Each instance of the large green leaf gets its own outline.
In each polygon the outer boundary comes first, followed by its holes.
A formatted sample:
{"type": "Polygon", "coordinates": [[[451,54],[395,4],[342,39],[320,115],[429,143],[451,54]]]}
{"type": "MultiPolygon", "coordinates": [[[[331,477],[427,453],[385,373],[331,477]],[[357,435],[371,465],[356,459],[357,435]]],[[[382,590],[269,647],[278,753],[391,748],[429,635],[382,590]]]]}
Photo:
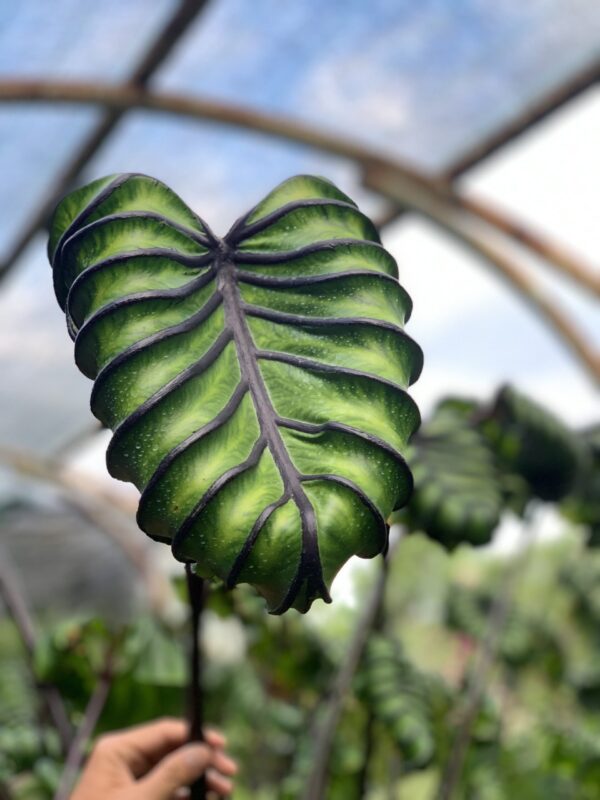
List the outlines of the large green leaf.
{"type": "Polygon", "coordinates": [[[497,455],[500,468],[505,471],[514,473],[524,479],[533,495],[547,501],[556,501],[567,495],[576,482],[583,458],[583,449],[577,435],[548,410],[510,386],[505,386],[498,392],[489,415],[482,421],[481,429],[489,440],[497,455]]]}
{"type": "Polygon", "coordinates": [[[411,528],[421,530],[450,549],[464,542],[483,544],[489,541],[499,521],[502,508],[502,496],[492,455],[479,432],[474,428],[465,412],[469,405],[450,400],[440,404],[418,433],[411,448],[409,460],[415,483],[414,493],[406,509],[401,513],[411,528]]]}
{"type": "Polygon", "coordinates": [[[357,678],[357,687],[362,700],[389,733],[402,755],[404,769],[408,770],[425,767],[433,758],[435,751],[432,714],[430,706],[441,687],[431,678],[420,673],[408,662],[397,642],[380,634],[373,634],[368,643],[362,668],[357,678]]]}
{"type": "Polygon", "coordinates": [[[586,527],[589,533],[587,543],[593,547],[598,547],[600,543],[600,423],[579,432],[579,436],[585,455],[585,459],[578,473],[576,481],[571,492],[564,500],[561,506],[562,512],[571,520],[586,527]]]}
{"type": "Polygon", "coordinates": [[[293,606],[304,612],[317,596],[329,600],[328,585],[339,568],[353,554],[371,558],[387,546],[387,515],[408,500],[412,480],[401,453],[419,422],[418,410],[405,390],[421,371],[422,351],[401,329],[411,310],[410,299],[398,283],[396,263],[380,244],[375,227],[342,192],[323,178],[298,176],[283,183],[240,219],[221,240],[164,185],[144,175],[123,175],[101,179],[66,197],[55,212],[49,244],[56,294],[74,339],[76,364],[95,382],[91,400],[92,413],[115,432],[106,459],[114,477],[134,483],[142,491],[137,522],[152,538],[170,543],[177,559],[196,562],[199,575],[220,577],[229,585],[250,582],[264,595],[272,612],[280,613],[293,606]]]}

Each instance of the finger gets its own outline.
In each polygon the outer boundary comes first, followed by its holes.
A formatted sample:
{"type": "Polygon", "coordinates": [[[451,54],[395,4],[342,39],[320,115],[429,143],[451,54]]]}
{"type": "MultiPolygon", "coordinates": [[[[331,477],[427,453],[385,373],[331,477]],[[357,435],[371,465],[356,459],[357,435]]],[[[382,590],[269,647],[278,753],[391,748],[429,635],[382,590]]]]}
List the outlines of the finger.
{"type": "MultiPolygon", "coordinates": [[[[207,779],[207,798],[215,798],[230,794],[233,790],[233,783],[225,776],[237,774],[238,768],[237,763],[223,752],[222,748],[226,742],[225,737],[214,731],[205,730],[204,734],[207,744],[213,744],[212,762],[213,768],[209,768],[206,773],[207,779]]],[[[189,787],[181,787],[174,792],[173,799],[178,800],[184,800],[190,797],[191,793],[189,787]]]]}
{"type": "Polygon", "coordinates": [[[204,744],[191,744],[180,748],[166,756],[163,761],[153,768],[150,773],[137,784],[139,796],[145,800],[170,800],[177,789],[190,785],[204,773],[213,760],[213,751],[204,744]]]}
{"type": "Polygon", "coordinates": [[[173,718],[164,718],[151,723],[132,727],[124,731],[118,731],[101,737],[95,749],[100,757],[113,761],[117,759],[127,766],[135,778],[144,774],[155,764],[162,760],[166,755],[180,747],[186,742],[188,734],[188,727],[184,721],[173,718]]]}
{"type": "Polygon", "coordinates": [[[207,788],[211,789],[218,794],[225,796],[231,794],[233,790],[233,782],[214,769],[209,769],[206,774],[207,788]]]}
{"type": "MultiPolygon", "coordinates": [[[[163,718],[153,722],[132,727],[122,731],[118,731],[102,736],[97,742],[92,755],[95,764],[102,763],[104,772],[109,770],[113,776],[140,778],[169,753],[184,745],[188,741],[189,731],[187,723],[178,718],[163,718]]],[[[213,729],[206,729],[204,733],[207,744],[219,751],[226,745],[226,738],[219,732],[213,729]]]]}
{"type": "Polygon", "coordinates": [[[225,775],[233,776],[237,773],[238,769],[237,763],[223,752],[219,750],[214,750],[212,757],[212,767],[225,775]]]}
{"type": "Polygon", "coordinates": [[[144,774],[152,765],[151,756],[160,758],[166,747],[171,750],[180,746],[182,736],[184,741],[187,733],[186,725],[176,720],[168,719],[149,725],[139,726],[123,731],[103,735],[97,739],[80,779],[73,797],[82,800],[89,796],[106,796],[119,787],[130,785],[134,776],[144,774]],[[145,753],[139,749],[140,745],[149,752],[145,753]]]}
{"type": "MultiPolygon", "coordinates": [[[[152,722],[131,727],[125,730],[114,732],[103,737],[113,749],[127,750],[131,747],[134,747],[156,763],[169,752],[188,742],[189,732],[188,724],[181,719],[165,717],[152,722]]],[[[207,743],[216,748],[224,748],[227,742],[225,735],[214,729],[204,729],[204,736],[207,743]]]]}
{"type": "Polygon", "coordinates": [[[214,729],[204,729],[203,733],[205,740],[207,744],[214,748],[218,748],[223,749],[227,744],[227,740],[225,736],[220,732],[214,729]]]}

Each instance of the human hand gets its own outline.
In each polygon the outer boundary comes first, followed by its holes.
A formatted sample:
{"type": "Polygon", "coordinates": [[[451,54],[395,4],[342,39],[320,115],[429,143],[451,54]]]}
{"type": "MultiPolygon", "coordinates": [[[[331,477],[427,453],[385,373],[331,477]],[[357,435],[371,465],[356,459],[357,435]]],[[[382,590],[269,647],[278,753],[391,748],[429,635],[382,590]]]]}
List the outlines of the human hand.
{"type": "Polygon", "coordinates": [[[175,719],[164,719],[101,736],[94,747],[71,800],[167,800],[186,795],[185,789],[205,773],[207,788],[221,795],[231,794],[233,783],[225,776],[233,776],[237,771],[237,764],[224,753],[226,740],[219,732],[205,731],[206,743],[188,743],[188,727],[183,721],[175,719]]]}

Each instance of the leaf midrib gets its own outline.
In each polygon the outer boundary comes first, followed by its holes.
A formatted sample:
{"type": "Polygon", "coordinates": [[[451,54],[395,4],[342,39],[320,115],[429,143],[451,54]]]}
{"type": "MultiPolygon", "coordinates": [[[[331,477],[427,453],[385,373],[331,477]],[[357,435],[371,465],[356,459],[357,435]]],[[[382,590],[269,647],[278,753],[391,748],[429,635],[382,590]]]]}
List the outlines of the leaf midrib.
{"type": "Polygon", "coordinates": [[[327,599],[329,595],[323,577],[317,535],[317,527],[314,509],[302,485],[301,476],[288,454],[277,424],[278,415],[273,405],[258,364],[257,351],[245,318],[244,305],[237,284],[235,263],[225,249],[216,259],[217,285],[222,296],[226,326],[230,328],[235,343],[242,376],[249,388],[261,432],[282,479],[285,495],[294,500],[300,514],[302,533],[302,548],[298,569],[280,608],[285,609],[293,602],[305,576],[311,576],[312,585],[308,587],[310,592],[317,590],[327,599]]]}

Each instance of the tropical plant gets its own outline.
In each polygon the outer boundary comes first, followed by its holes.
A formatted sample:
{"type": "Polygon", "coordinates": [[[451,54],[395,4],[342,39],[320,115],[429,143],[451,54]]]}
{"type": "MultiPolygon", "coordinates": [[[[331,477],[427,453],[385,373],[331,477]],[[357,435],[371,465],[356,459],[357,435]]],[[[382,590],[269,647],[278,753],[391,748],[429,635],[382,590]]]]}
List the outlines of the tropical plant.
{"type": "Polygon", "coordinates": [[[95,380],[91,401],[93,413],[115,432],[106,456],[110,473],[119,479],[131,481],[142,491],[137,522],[152,538],[170,543],[177,559],[196,562],[199,575],[220,578],[228,585],[250,582],[266,597],[271,613],[282,613],[292,606],[305,612],[317,596],[329,601],[329,583],[342,564],[353,554],[372,557],[387,547],[387,516],[408,500],[412,481],[402,453],[419,422],[418,409],[404,390],[419,375],[423,355],[401,328],[411,311],[411,301],[398,282],[396,262],[381,246],[374,226],[341,191],[325,179],[301,176],[285,181],[239,220],[221,240],[164,185],[143,175],[118,175],[99,180],[67,196],[54,212],[49,245],[57,299],[65,311],[79,369],[95,380]]]}
{"type": "MultiPolygon", "coordinates": [[[[349,800],[406,794],[415,800],[433,800],[453,753],[453,744],[464,727],[464,708],[472,702],[473,687],[481,680],[480,655],[488,646],[495,604],[508,593],[506,575],[518,576],[518,584],[494,642],[494,673],[487,676],[469,731],[467,751],[451,795],[462,800],[495,800],[511,795],[533,800],[557,796],[569,800],[592,799],[596,790],[598,672],[597,667],[600,553],[584,550],[586,538],[571,531],[555,544],[539,545],[523,566],[521,554],[502,560],[477,556],[473,547],[447,548],[416,531],[391,550],[385,591],[357,667],[353,690],[343,695],[341,722],[335,727],[324,797],[349,800]]],[[[358,632],[372,581],[357,576],[358,611],[344,607],[329,609],[326,622],[314,623],[315,615],[266,616],[261,599],[247,585],[230,592],[218,582],[206,602],[207,629],[224,627],[218,639],[239,639],[237,656],[228,661],[208,660],[203,677],[207,718],[226,729],[245,776],[236,794],[241,800],[303,797],[315,763],[314,745],[332,704],[341,701],[332,690],[358,632]]],[[[74,727],[84,724],[106,666],[106,656],[113,649],[110,688],[98,720],[97,731],[119,727],[166,712],[181,713],[185,702],[187,677],[181,655],[188,631],[181,622],[169,626],[140,616],[127,629],[115,630],[98,619],[72,619],[50,626],[37,641],[34,664],[39,685],[59,687],[74,727]]],[[[6,734],[0,735],[0,777],[16,800],[50,800],[59,786],[64,755],[47,719],[41,726],[14,636],[5,622],[0,628],[2,681],[0,692],[6,734]]],[[[467,413],[475,428],[480,424],[477,407],[467,413]]]]}
{"type": "Polygon", "coordinates": [[[504,470],[521,477],[532,495],[546,501],[556,501],[566,496],[574,487],[583,459],[583,448],[578,436],[553,414],[528,397],[509,386],[505,386],[497,394],[489,411],[481,423],[481,428],[489,440],[504,470]]]}
{"type": "Polygon", "coordinates": [[[435,753],[435,743],[433,735],[433,708],[440,690],[431,677],[420,674],[403,654],[398,642],[376,633],[370,638],[365,653],[362,669],[357,678],[358,690],[364,702],[390,734],[402,758],[404,771],[423,768],[431,762],[435,753]]]}
{"type": "Polygon", "coordinates": [[[413,439],[409,459],[415,482],[414,492],[406,511],[397,516],[398,520],[405,520],[410,529],[422,530],[451,549],[462,542],[483,544],[489,541],[499,522],[503,501],[493,454],[462,408],[458,409],[456,401],[446,401],[438,407],[413,439]]]}
{"type": "MultiPolygon", "coordinates": [[[[108,451],[109,470],[142,490],[137,521],[151,537],[169,543],[178,559],[199,565],[187,575],[195,622],[232,626],[242,652],[230,663],[207,663],[202,680],[209,718],[224,726],[248,776],[239,798],[378,798],[404,790],[416,800],[496,800],[505,796],[594,798],[597,759],[595,709],[600,678],[589,655],[597,647],[597,554],[575,568],[577,534],[571,533],[564,553],[513,558],[504,566],[482,560],[467,564],[471,545],[487,544],[507,510],[522,514],[524,528],[537,503],[549,502],[584,529],[583,541],[594,543],[598,446],[592,430],[579,434],[509,386],[488,403],[453,397],[441,402],[414,437],[420,416],[405,389],[419,374],[423,356],[401,328],[410,314],[410,300],[398,283],[396,266],[368,219],[326,179],[299,176],[280,185],[220,239],[163,184],[141,175],[123,175],[100,180],[66,197],[55,212],[49,246],[56,292],[75,343],[76,363],[94,382],[91,410],[115,432],[108,451]],[[368,558],[387,551],[389,522],[401,523],[404,534],[376,567],[372,591],[357,612],[340,608],[323,628],[282,612],[292,607],[305,612],[317,597],[327,600],[334,573],[354,553],[368,558]],[[558,586],[558,607],[551,611],[525,595],[528,583],[558,586]],[[552,702],[569,722],[560,727],[545,711],[552,702]],[[419,641],[434,636],[436,648],[414,649],[414,631],[419,641]],[[211,578],[213,590],[207,597],[200,576],[211,578]]],[[[102,731],[183,709],[189,679],[182,654],[186,627],[142,616],[117,630],[98,619],[73,618],[54,625],[33,642],[16,603],[14,617],[25,632],[36,688],[62,700],[69,730],[102,731]]],[[[3,661],[6,733],[0,733],[0,780],[18,800],[66,797],[72,767],[86,754],[80,742],[66,742],[52,729],[50,707],[34,704],[13,643],[3,661]]],[[[201,733],[198,695],[192,707],[193,737],[201,733]]]]}
{"type": "Polygon", "coordinates": [[[583,453],[582,463],[571,491],[562,504],[561,510],[570,519],[586,527],[589,532],[588,543],[592,546],[600,545],[600,425],[596,425],[579,433],[580,445],[583,453]]]}

